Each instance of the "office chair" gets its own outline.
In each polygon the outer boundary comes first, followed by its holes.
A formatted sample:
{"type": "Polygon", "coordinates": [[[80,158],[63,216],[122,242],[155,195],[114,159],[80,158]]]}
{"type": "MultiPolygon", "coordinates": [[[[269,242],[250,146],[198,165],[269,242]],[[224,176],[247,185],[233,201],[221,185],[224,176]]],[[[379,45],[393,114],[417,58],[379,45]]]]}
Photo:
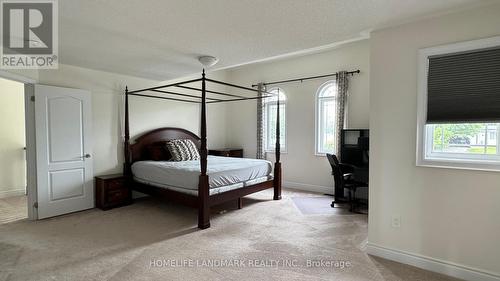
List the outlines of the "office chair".
{"type": "MultiPolygon", "coordinates": [[[[349,193],[348,201],[347,201],[350,205],[350,211],[354,213],[355,205],[355,194],[358,187],[363,187],[367,184],[354,180],[354,166],[348,164],[340,163],[335,155],[331,154],[327,154],[328,160],[332,169],[332,175],[334,176],[335,186],[340,185],[341,189],[340,190],[348,189],[349,193]]],[[[332,201],[331,207],[334,208],[336,202],[332,201]]]]}

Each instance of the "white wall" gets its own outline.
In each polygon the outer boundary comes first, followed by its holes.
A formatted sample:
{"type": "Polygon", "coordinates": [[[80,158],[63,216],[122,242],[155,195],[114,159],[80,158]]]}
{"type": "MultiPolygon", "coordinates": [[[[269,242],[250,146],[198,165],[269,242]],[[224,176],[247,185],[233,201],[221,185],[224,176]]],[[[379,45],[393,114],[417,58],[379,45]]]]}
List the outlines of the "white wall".
{"type": "Polygon", "coordinates": [[[371,39],[370,90],[370,115],[371,145],[369,239],[370,244],[442,260],[493,273],[500,277],[500,173],[488,172],[416,167],[417,65],[417,50],[421,48],[500,35],[500,4],[449,15],[379,31],[373,33],[371,39]],[[391,228],[392,215],[401,215],[401,228],[391,228]]]}
{"type": "MultiPolygon", "coordinates": [[[[122,172],[123,154],[121,131],[120,112],[122,108],[122,102],[121,97],[126,85],[132,90],[159,85],[158,81],[149,80],[67,65],[60,65],[58,70],[41,70],[35,75],[31,72],[16,71],[16,73],[36,79],[41,84],[84,89],[90,91],[92,95],[93,129],[93,152],[94,174],[99,175],[118,172],[122,172]]],[[[171,101],[134,97],[130,97],[130,126],[132,138],[148,130],[165,126],[186,128],[196,133],[199,131],[199,106],[195,104],[182,103],[171,101]]],[[[209,147],[225,147],[225,110],[224,105],[209,106],[208,113],[208,141],[209,147]]],[[[224,73],[214,74],[219,80],[224,73]]]]}
{"type": "Polygon", "coordinates": [[[24,149],[25,145],[24,92],[24,85],[21,83],[0,78],[0,198],[4,197],[24,194],[26,185],[26,168],[25,153],[24,149]]]}
{"type": "MultiPolygon", "coordinates": [[[[367,128],[369,124],[369,44],[368,39],[344,45],[326,52],[270,62],[250,65],[228,70],[228,78],[232,83],[247,86],[260,82],[265,82],[333,73],[342,70],[353,70],[360,69],[362,73],[351,78],[348,101],[349,113],[349,128],[367,128]]],[[[315,97],[317,88],[329,79],[317,79],[308,81],[279,85],[285,92],[287,96],[287,132],[288,144],[287,153],[282,154],[283,170],[285,184],[293,187],[333,192],[333,179],[331,175],[331,170],[326,157],[315,156],[315,97]]],[[[228,145],[236,147],[244,147],[245,157],[256,157],[256,103],[249,101],[228,104],[229,129],[228,134],[228,145]]],[[[267,158],[273,159],[272,153],[267,158]]]]}

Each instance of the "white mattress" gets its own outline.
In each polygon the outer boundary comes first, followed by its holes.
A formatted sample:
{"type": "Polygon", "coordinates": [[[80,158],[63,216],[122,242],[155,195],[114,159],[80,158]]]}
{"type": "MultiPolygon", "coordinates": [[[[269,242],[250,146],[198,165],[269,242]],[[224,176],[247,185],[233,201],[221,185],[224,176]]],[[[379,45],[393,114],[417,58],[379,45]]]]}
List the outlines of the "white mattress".
{"type": "MultiPolygon", "coordinates": [[[[234,184],[215,188],[210,188],[209,195],[213,195],[224,192],[256,184],[264,182],[272,179],[271,174],[270,176],[262,177],[244,182],[234,184]]],[[[190,189],[175,187],[164,184],[152,182],[134,177],[135,180],[144,184],[150,185],[167,189],[188,194],[198,196],[198,190],[194,190],[190,189]]]]}
{"type": "MultiPolygon", "coordinates": [[[[162,187],[167,187],[178,188],[197,191],[200,171],[200,160],[193,161],[141,161],[137,162],[132,165],[132,172],[135,179],[141,182],[162,187]]],[[[208,156],[207,167],[207,173],[209,176],[209,183],[210,189],[231,186],[236,184],[240,184],[239,188],[248,185],[248,181],[265,178],[266,180],[271,177],[272,169],[272,163],[266,160],[242,158],[223,157],[215,156],[208,156]]]]}

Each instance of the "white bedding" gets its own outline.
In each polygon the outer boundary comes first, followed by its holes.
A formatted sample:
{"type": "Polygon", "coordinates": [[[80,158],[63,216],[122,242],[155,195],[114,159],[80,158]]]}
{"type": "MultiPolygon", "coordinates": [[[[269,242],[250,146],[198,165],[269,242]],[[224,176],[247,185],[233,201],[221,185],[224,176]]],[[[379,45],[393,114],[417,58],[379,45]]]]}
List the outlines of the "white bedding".
{"type": "MultiPolygon", "coordinates": [[[[137,162],[132,165],[132,172],[135,179],[142,182],[163,187],[169,187],[193,190],[197,191],[200,171],[200,160],[193,161],[141,161],[137,162]]],[[[212,156],[208,156],[207,167],[207,173],[209,176],[209,183],[210,189],[240,184],[242,188],[247,182],[258,179],[266,178],[270,178],[272,171],[272,163],[266,160],[212,156]]]]}

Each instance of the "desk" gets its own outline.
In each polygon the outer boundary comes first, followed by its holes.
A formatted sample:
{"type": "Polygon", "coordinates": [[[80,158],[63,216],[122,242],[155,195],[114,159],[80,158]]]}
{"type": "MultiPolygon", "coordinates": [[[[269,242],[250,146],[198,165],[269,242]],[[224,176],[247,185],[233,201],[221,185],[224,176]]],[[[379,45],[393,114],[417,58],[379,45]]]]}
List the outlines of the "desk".
{"type": "Polygon", "coordinates": [[[367,186],[369,182],[369,168],[367,167],[355,167],[354,170],[354,178],[355,180],[366,184],[367,186]]]}
{"type": "MultiPolygon", "coordinates": [[[[354,180],[364,183],[368,186],[369,178],[369,170],[368,166],[358,167],[359,166],[354,166],[354,180]]],[[[339,186],[335,183],[334,194],[335,199],[334,203],[343,203],[348,202],[348,198],[344,195],[344,190],[339,186]]]]}

